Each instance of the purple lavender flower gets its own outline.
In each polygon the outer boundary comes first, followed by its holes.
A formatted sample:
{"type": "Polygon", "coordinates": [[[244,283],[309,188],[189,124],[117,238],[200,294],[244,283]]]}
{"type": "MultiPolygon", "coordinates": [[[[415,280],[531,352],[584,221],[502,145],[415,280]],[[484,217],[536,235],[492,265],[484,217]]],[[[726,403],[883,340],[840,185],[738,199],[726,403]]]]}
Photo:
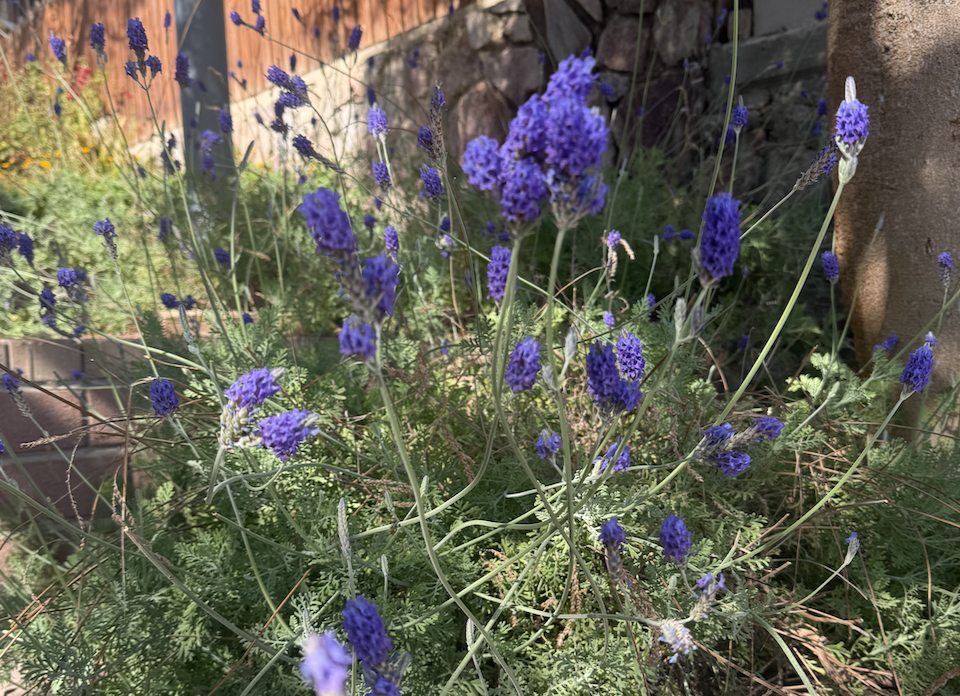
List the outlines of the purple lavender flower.
{"type": "Polygon", "coordinates": [[[681,564],[690,552],[692,544],[691,534],[681,518],[672,514],[662,523],[659,540],[663,548],[663,554],[666,559],[671,560],[681,564]]]}
{"type": "Polygon", "coordinates": [[[78,284],[78,280],[76,272],[73,269],[65,267],[61,267],[58,271],[58,283],[61,288],[69,288],[78,284]]]}
{"type": "Polygon", "coordinates": [[[308,438],[319,434],[320,430],[316,425],[316,415],[308,411],[295,409],[287,412],[265,418],[259,424],[261,439],[263,446],[271,450],[280,461],[286,461],[291,456],[296,454],[301,443],[308,438]]]}
{"type": "Polygon", "coordinates": [[[221,132],[225,134],[230,134],[233,130],[233,125],[232,118],[228,110],[224,109],[220,109],[218,116],[218,119],[221,132]]]}
{"type": "Polygon", "coordinates": [[[617,341],[616,352],[619,359],[619,366],[621,374],[628,379],[639,382],[644,376],[646,361],[642,354],[642,343],[632,332],[622,331],[617,341]]]}
{"type": "Polygon", "coordinates": [[[261,12],[261,0],[251,0],[251,9],[253,13],[259,15],[261,12]]]}
{"type": "Polygon", "coordinates": [[[723,26],[726,20],[729,10],[725,7],[721,9],[721,10],[718,16],[717,21],[718,26],[723,26]]]}
{"type": "Polygon", "coordinates": [[[545,161],[561,174],[570,177],[581,177],[588,167],[599,167],[602,162],[602,157],[607,148],[608,132],[603,116],[595,114],[586,106],[571,99],[560,99],[551,103],[546,122],[546,134],[545,161]]]}
{"type": "Polygon", "coordinates": [[[101,23],[93,23],[91,27],[90,38],[90,46],[100,54],[104,51],[105,45],[105,40],[104,25],[101,23]]]}
{"type": "Polygon", "coordinates": [[[546,145],[546,133],[547,105],[538,95],[534,94],[524,104],[519,107],[517,115],[510,123],[505,144],[506,148],[516,157],[531,156],[538,158],[543,156],[546,145]]]}
{"type": "Polygon", "coordinates": [[[503,156],[505,145],[501,149],[501,210],[503,217],[514,222],[531,222],[537,218],[541,211],[540,205],[548,193],[542,169],[532,156],[516,161],[508,153],[506,161],[503,156]]]}
{"type": "Polygon", "coordinates": [[[606,243],[610,249],[615,249],[621,240],[621,235],[619,231],[615,230],[611,230],[607,236],[606,243]]]}
{"type": "Polygon", "coordinates": [[[385,112],[376,106],[372,106],[369,112],[368,119],[368,131],[370,135],[380,138],[384,138],[389,130],[387,119],[385,112]]]}
{"type": "Polygon", "coordinates": [[[377,221],[375,217],[369,213],[364,216],[364,225],[371,231],[375,226],[377,221]]]}
{"type": "Polygon", "coordinates": [[[748,119],[748,109],[742,105],[737,105],[733,107],[731,123],[735,129],[739,132],[740,129],[746,127],[748,119]]]}
{"type": "Polygon", "coordinates": [[[711,462],[720,469],[721,473],[725,476],[731,477],[739,474],[748,469],[752,461],[749,455],[737,451],[731,450],[715,453],[711,458],[711,462]]]}
{"type": "Polygon", "coordinates": [[[944,288],[948,288],[951,283],[953,266],[952,254],[948,251],[943,251],[938,256],[939,275],[944,288]]]}
{"type": "Polygon", "coordinates": [[[40,291],[39,298],[41,308],[47,311],[52,311],[56,303],[56,299],[52,290],[45,286],[41,292],[40,291]]]}
{"type": "Polygon", "coordinates": [[[339,23],[340,19],[340,10],[339,6],[335,4],[332,9],[332,18],[335,23],[339,23]]]}
{"type": "Polygon", "coordinates": [[[244,324],[252,324],[255,322],[250,314],[246,312],[242,314],[242,319],[244,324]]]}
{"type": "Polygon", "coordinates": [[[357,242],[352,230],[348,216],[340,207],[340,195],[322,186],[316,192],[306,195],[298,209],[305,217],[308,229],[317,244],[317,254],[339,257],[347,256],[356,250],[357,242]]]}
{"type": "Polygon", "coordinates": [[[608,408],[619,400],[620,395],[621,381],[617,365],[617,358],[612,344],[598,341],[591,344],[586,361],[586,367],[588,386],[588,391],[596,404],[602,408],[608,408]]]}
{"type": "Polygon", "coordinates": [[[385,162],[378,161],[372,162],[372,169],[374,180],[380,189],[385,192],[390,188],[392,182],[390,177],[389,170],[385,162]]]}
{"type": "Polygon", "coordinates": [[[265,29],[265,18],[261,15],[257,15],[254,26],[255,30],[263,36],[265,29]]]}
{"type": "Polygon", "coordinates": [[[145,59],[145,52],[149,50],[147,37],[143,26],[139,18],[128,19],[127,30],[127,34],[129,46],[129,50],[133,51],[137,56],[138,62],[143,63],[145,59]]]}
{"type": "Polygon", "coordinates": [[[230,253],[221,247],[217,247],[214,251],[214,255],[217,262],[224,265],[229,265],[231,260],[230,253]]]}
{"type": "Polygon", "coordinates": [[[509,267],[511,262],[512,253],[509,248],[498,246],[494,246],[491,250],[490,259],[487,270],[487,282],[488,292],[487,297],[499,302],[503,299],[508,278],[509,267]]]}
{"type": "Polygon", "coordinates": [[[193,81],[189,76],[189,59],[187,55],[183,53],[177,53],[175,60],[175,73],[174,77],[175,81],[179,83],[182,88],[187,88],[191,86],[193,81]]]}
{"type": "MultiPolygon", "coordinates": [[[[617,441],[611,444],[604,456],[599,459],[599,472],[603,474],[612,462],[617,449],[620,445],[620,437],[617,441]]],[[[621,472],[627,470],[631,464],[630,453],[630,446],[624,446],[622,451],[613,466],[613,472],[621,472]]]]}
{"type": "Polygon", "coordinates": [[[251,408],[260,406],[265,400],[280,392],[280,386],[276,379],[284,372],[283,368],[272,369],[264,367],[254,369],[238,377],[232,385],[224,391],[225,396],[241,408],[251,408]]]}
{"type": "Polygon", "coordinates": [[[302,23],[303,21],[301,16],[297,8],[295,7],[293,8],[292,9],[292,13],[294,17],[298,22],[302,23]]]}
{"type": "MultiPolygon", "coordinates": [[[[429,153],[433,153],[433,147],[434,143],[432,130],[427,126],[420,126],[417,139],[417,147],[425,150],[429,153]]],[[[470,144],[468,143],[467,149],[469,150],[470,144]]]]}
{"type": "Polygon", "coordinates": [[[322,634],[309,634],[303,648],[304,657],[300,665],[301,675],[306,683],[318,694],[344,694],[344,684],[349,675],[353,660],[345,648],[337,642],[334,631],[327,631],[322,634]]]}
{"type": "Polygon", "coordinates": [[[71,375],[74,381],[81,381],[84,375],[82,371],[78,369],[71,370],[71,375]]]}
{"type": "Polygon", "coordinates": [[[32,52],[28,52],[25,57],[28,63],[32,63],[36,61],[36,57],[35,56],[32,52]]]}
{"type": "Polygon", "coordinates": [[[550,79],[547,89],[543,96],[544,101],[551,103],[564,99],[572,99],[580,103],[585,103],[596,79],[592,72],[596,60],[591,57],[575,57],[571,55],[560,62],[557,70],[550,79]]]}
{"type": "Polygon", "coordinates": [[[505,380],[514,392],[531,390],[541,369],[540,358],[541,344],[531,337],[526,337],[517,344],[509,359],[505,374],[505,380]]]}
{"type": "Polygon", "coordinates": [[[383,255],[367,258],[362,271],[362,277],[366,287],[367,300],[376,301],[376,308],[383,314],[393,316],[394,306],[399,275],[399,267],[388,257],[383,255]]]}
{"type": "Polygon", "coordinates": [[[152,55],[147,58],[145,62],[145,66],[150,69],[151,73],[151,78],[155,78],[158,74],[162,72],[162,67],[161,62],[158,57],[152,55]]]}
{"type": "Polygon", "coordinates": [[[599,90],[602,95],[607,99],[613,98],[615,91],[612,85],[606,82],[601,82],[599,86],[599,90]]]}
{"type": "Polygon", "coordinates": [[[372,85],[367,85],[367,96],[368,103],[371,107],[377,102],[377,98],[376,93],[372,85]]]}
{"type": "Polygon", "coordinates": [[[243,21],[240,15],[237,11],[231,11],[229,14],[230,21],[236,26],[239,26],[243,24],[243,21]]]}
{"type": "Polygon", "coordinates": [[[166,416],[176,411],[179,407],[179,401],[173,384],[170,380],[163,378],[157,378],[151,381],[149,389],[149,393],[156,416],[166,416]]]}
{"type": "Polygon", "coordinates": [[[820,117],[826,116],[828,113],[828,103],[826,97],[820,97],[817,102],[817,116],[820,117]]]}
{"type": "Polygon", "coordinates": [[[607,327],[612,328],[615,323],[615,319],[612,313],[608,312],[604,312],[602,316],[602,321],[607,327]]]}
{"type": "Polygon", "coordinates": [[[291,53],[289,59],[289,63],[291,72],[294,72],[296,69],[297,61],[297,57],[295,53],[291,53]]]}
{"type": "Polygon", "coordinates": [[[32,239],[25,233],[21,233],[17,239],[18,245],[18,253],[32,266],[34,259],[34,244],[32,239]]]}
{"type": "Polygon", "coordinates": [[[626,542],[626,534],[618,522],[618,518],[614,517],[602,524],[598,539],[608,550],[612,549],[619,555],[622,547],[626,542]]]}
{"type": "Polygon", "coordinates": [[[162,293],[160,296],[160,300],[163,305],[168,309],[176,309],[180,303],[174,295],[170,293],[162,293]]]}
{"type": "Polygon", "coordinates": [[[392,226],[387,226],[384,231],[385,248],[394,255],[399,249],[399,243],[398,234],[396,228],[392,226]]]}
{"type": "Polygon", "coordinates": [[[164,242],[166,238],[169,233],[171,226],[170,220],[165,217],[161,217],[159,224],[159,231],[158,238],[160,242],[164,242]]]}
{"type": "Polygon", "coordinates": [[[543,430],[535,444],[538,456],[541,460],[545,460],[555,455],[559,450],[562,444],[560,436],[555,432],[543,430]]]}
{"type": "Polygon", "coordinates": [[[192,295],[188,294],[181,302],[185,309],[189,310],[193,309],[197,302],[197,301],[192,295]]]}
{"type": "Polygon", "coordinates": [[[700,263],[714,280],[730,275],[733,270],[733,265],[739,255],[740,235],[740,219],[739,202],[728,193],[721,193],[709,199],[703,216],[704,224],[700,248],[700,263]]]}
{"type": "Polygon", "coordinates": [[[910,355],[906,366],[899,381],[904,384],[904,392],[922,392],[930,382],[934,361],[932,349],[925,343],[910,355]]]}
{"type": "Polygon", "coordinates": [[[657,302],[655,294],[651,292],[647,294],[646,301],[646,307],[649,309],[653,309],[656,305],[657,302]]]}
{"type": "Polygon", "coordinates": [[[695,237],[695,233],[689,229],[685,229],[680,232],[678,236],[680,240],[684,240],[684,241],[692,239],[695,237]]]}
{"type": "Polygon", "coordinates": [[[726,131],[722,140],[725,145],[731,145],[735,143],[736,137],[736,128],[731,124],[727,126],[726,131]]]}
{"type": "Polygon", "coordinates": [[[65,43],[62,39],[55,36],[51,31],[49,42],[52,52],[57,60],[66,66],[66,52],[65,43]]]}
{"type": "Polygon", "coordinates": [[[880,351],[881,350],[885,351],[889,351],[896,347],[899,342],[899,337],[895,334],[889,337],[879,344],[875,345],[874,352],[880,351]]]}
{"type": "Polygon", "coordinates": [[[172,21],[172,16],[170,12],[166,10],[163,21],[163,26],[165,30],[170,28],[172,21]]]}
{"type": "Polygon", "coordinates": [[[423,187],[419,194],[420,198],[429,198],[437,201],[444,192],[443,186],[437,169],[425,165],[421,165],[420,170],[420,176],[423,187]]]}
{"type": "Polygon", "coordinates": [[[112,239],[116,237],[115,228],[108,217],[103,220],[97,221],[94,226],[94,231],[99,235],[107,239],[112,239]]]}
{"type": "Polygon", "coordinates": [[[853,145],[867,139],[869,132],[869,124],[868,107],[855,98],[852,102],[844,100],[838,109],[836,117],[836,132],[838,137],[842,142],[853,145]]]}
{"type": "Polygon", "coordinates": [[[839,263],[834,253],[828,250],[823,252],[821,259],[824,275],[829,282],[834,283],[838,280],[840,273],[839,263]]]}
{"type": "Polygon", "coordinates": [[[671,224],[667,224],[664,228],[662,235],[663,241],[672,241],[674,237],[674,226],[671,224]]]}
{"type": "Polygon", "coordinates": [[[439,228],[442,232],[450,232],[451,222],[449,216],[444,216],[440,223],[439,228]]]}
{"type": "Polygon", "coordinates": [[[376,334],[372,327],[364,323],[357,316],[353,315],[344,321],[339,338],[339,352],[344,355],[361,355],[366,359],[373,359],[376,354],[376,334]]]}
{"type": "Polygon", "coordinates": [[[752,427],[756,429],[760,440],[764,439],[772,440],[780,435],[784,426],[783,422],[774,417],[765,416],[754,419],[752,427]]]}
{"type": "Polygon", "coordinates": [[[361,42],[362,32],[362,28],[360,25],[356,25],[352,30],[348,42],[348,46],[351,51],[357,51],[361,42]]]}
{"type": "Polygon", "coordinates": [[[308,159],[315,158],[317,155],[310,140],[306,136],[299,134],[293,137],[292,143],[294,147],[304,159],[308,159]]]}
{"type": "Polygon", "coordinates": [[[386,662],[393,648],[392,640],[387,633],[382,619],[376,606],[361,595],[355,599],[348,600],[342,612],[344,630],[358,660],[367,668],[373,668],[386,662]]]}
{"type": "Polygon", "coordinates": [[[708,428],[704,431],[707,447],[714,447],[719,444],[728,440],[733,436],[735,432],[733,426],[727,422],[720,425],[708,428]]]}
{"type": "MultiPolygon", "coordinates": [[[[463,158],[463,170],[468,176],[469,183],[477,189],[485,191],[492,191],[497,188],[500,176],[500,164],[499,147],[496,141],[484,135],[482,135],[467,144],[463,158]]],[[[431,135],[431,150],[432,148],[432,133],[431,135]]]]}

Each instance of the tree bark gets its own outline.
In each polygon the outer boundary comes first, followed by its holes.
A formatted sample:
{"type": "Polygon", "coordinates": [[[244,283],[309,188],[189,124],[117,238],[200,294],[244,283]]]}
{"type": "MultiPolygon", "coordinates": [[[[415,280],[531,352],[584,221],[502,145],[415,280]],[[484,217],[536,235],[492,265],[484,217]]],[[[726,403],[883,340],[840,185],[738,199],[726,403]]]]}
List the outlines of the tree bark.
{"type": "MultiPolygon", "coordinates": [[[[870,359],[875,345],[894,333],[900,337],[899,348],[915,349],[922,341],[919,335],[939,310],[945,292],[938,276],[938,253],[949,250],[960,261],[960,19],[960,4],[951,0],[831,0],[829,8],[828,99],[833,113],[843,99],[845,78],[850,74],[856,79],[858,99],[869,107],[870,134],[860,158],[856,174],[845,189],[834,219],[843,293],[848,305],[858,288],[851,324],[857,358],[862,365],[870,359]],[[885,215],[882,232],[870,243],[881,212],[885,215]]],[[[939,333],[932,387],[936,392],[954,383],[960,367],[960,317],[954,308],[945,315],[939,333]]],[[[936,321],[929,330],[938,331],[936,321]]]]}

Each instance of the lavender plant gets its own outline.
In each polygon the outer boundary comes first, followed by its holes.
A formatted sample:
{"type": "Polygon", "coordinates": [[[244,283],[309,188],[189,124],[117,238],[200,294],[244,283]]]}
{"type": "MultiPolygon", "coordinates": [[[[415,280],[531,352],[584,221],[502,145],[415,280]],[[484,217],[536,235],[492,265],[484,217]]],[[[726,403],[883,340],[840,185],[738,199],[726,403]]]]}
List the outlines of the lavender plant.
{"type": "MultiPolygon", "coordinates": [[[[297,111],[318,116],[316,84],[271,65],[265,76],[279,91],[266,130],[279,154],[279,175],[267,190],[252,186],[247,152],[232,174],[217,169],[213,149],[238,126],[228,111],[219,111],[220,134],[188,125],[174,135],[155,122],[159,155],[148,170],[125,155],[114,158],[133,188],[139,224],[106,209],[75,230],[100,253],[100,273],[112,273],[134,337],[112,336],[99,326],[89,304],[108,301],[69,258],[33,252],[45,239],[17,229],[31,220],[1,212],[0,253],[4,276],[17,277],[38,321],[76,343],[85,332],[143,351],[129,383],[107,381],[132,409],[113,419],[87,409],[90,424],[122,439],[133,465],[150,476],[135,496],[120,477],[100,489],[88,482],[112,525],[76,524],[5,473],[0,488],[26,515],[36,541],[53,531],[72,556],[67,566],[40,545],[51,596],[37,612],[29,588],[4,584],[0,601],[11,621],[0,655],[31,686],[74,693],[191,692],[363,694],[713,692],[722,678],[733,693],[775,680],[816,693],[810,622],[844,609],[825,587],[854,586],[847,617],[892,605],[896,569],[883,569],[882,598],[873,600],[878,561],[857,554],[882,529],[902,538],[901,518],[867,502],[888,481],[902,510],[927,506],[913,524],[930,535],[939,500],[903,492],[906,471],[920,459],[940,466],[955,456],[930,440],[916,451],[886,435],[899,407],[929,386],[937,339],[925,335],[903,365],[894,340],[879,347],[870,376],[858,376],[838,358],[847,329],[783,385],[763,380],[807,285],[836,281],[840,262],[824,245],[835,205],[868,150],[869,119],[850,79],[832,143],[787,196],[809,187],[837,160],[838,188],[790,290],[764,334],[724,323],[744,281],[742,260],[772,244],[762,220],[744,230],[745,205],[729,191],[697,191],[689,220],[657,224],[658,236],[609,223],[626,168],[604,170],[611,126],[591,100],[610,91],[587,54],[565,58],[542,91],[521,105],[502,144],[484,135],[465,145],[461,182],[444,140],[445,98],[438,85],[407,160],[393,153],[406,134],[390,127],[393,105],[357,90],[355,129],[366,132],[374,158],[350,162],[327,126],[307,132],[297,111]],[[288,341],[293,315],[313,292],[338,330],[335,340],[288,341]],[[131,258],[165,257],[153,271],[149,305],[131,301],[131,258]],[[270,223],[258,229],[251,213],[259,194],[269,198],[270,223]],[[592,247],[597,262],[578,272],[573,242],[592,247]],[[781,672],[749,671],[755,650],[781,672]],[[217,208],[214,185],[232,193],[229,212],[217,208]],[[793,585],[781,575],[786,563],[797,563],[793,585]],[[192,148],[200,153],[195,168],[183,163],[192,148]],[[642,288],[620,280],[647,274],[642,288]],[[825,279],[811,272],[820,257],[825,279]]],[[[905,665],[946,660],[946,650],[907,648],[908,638],[935,626],[946,644],[957,637],[952,597],[941,583],[948,609],[935,619],[912,609],[894,643],[883,644],[869,625],[828,665],[878,675],[888,654],[905,665]]],[[[148,96],[158,79],[192,88],[186,55],[165,75],[138,18],[127,26],[130,80],[148,96]]],[[[39,425],[13,366],[2,366],[5,395],[75,470],[69,453],[39,425]]],[[[727,111],[735,158],[749,116],[730,88],[727,111]]],[[[952,256],[942,254],[929,274],[944,285],[943,314],[960,296],[951,291],[952,256]]],[[[265,8],[255,0],[252,23],[232,9],[233,26],[269,38],[265,8]]],[[[363,33],[358,25],[350,33],[342,68],[352,75],[363,33]]],[[[113,49],[95,24],[90,36],[102,71],[113,49]]],[[[4,423],[0,452],[24,471],[4,423]]],[[[944,552],[938,578],[948,576],[956,560],[944,552]]]]}

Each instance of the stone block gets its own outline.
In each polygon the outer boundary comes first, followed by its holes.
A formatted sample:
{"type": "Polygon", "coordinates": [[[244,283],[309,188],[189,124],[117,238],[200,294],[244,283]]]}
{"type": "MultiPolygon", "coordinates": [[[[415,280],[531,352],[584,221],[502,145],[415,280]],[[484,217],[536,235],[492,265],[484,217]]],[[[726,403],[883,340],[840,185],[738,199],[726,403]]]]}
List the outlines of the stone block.
{"type": "Polygon", "coordinates": [[[533,40],[533,35],[531,23],[528,15],[524,14],[515,14],[507,17],[504,25],[505,33],[508,39],[515,43],[526,43],[533,40]]]}
{"type": "Polygon", "coordinates": [[[632,73],[635,65],[638,36],[640,37],[640,57],[638,65],[639,73],[643,79],[652,54],[651,32],[647,22],[640,28],[637,16],[612,16],[600,37],[596,56],[598,65],[615,71],[632,73]]]}
{"type": "Polygon", "coordinates": [[[464,32],[442,48],[437,59],[437,74],[448,102],[452,103],[481,79],[481,68],[478,55],[472,50],[467,36],[464,32]]]}
{"type": "Polygon", "coordinates": [[[815,15],[821,8],[823,0],[793,0],[786,2],[779,0],[754,0],[753,6],[754,20],[754,35],[767,35],[811,25],[817,23],[815,15]]]}
{"type": "Polygon", "coordinates": [[[652,14],[655,10],[657,5],[656,0],[608,0],[607,5],[609,9],[620,14],[627,15],[629,14],[636,15],[640,14],[642,9],[643,14],[652,14]]]}
{"type": "Polygon", "coordinates": [[[666,0],[656,9],[653,32],[659,55],[667,66],[673,66],[680,63],[686,58],[692,57],[703,44],[707,35],[711,33],[712,13],[710,6],[703,0],[666,0]]]}
{"type": "Polygon", "coordinates": [[[483,59],[484,72],[488,80],[504,95],[515,109],[540,87],[541,67],[538,60],[538,50],[532,46],[510,47],[494,53],[483,59]]]}
{"type": "Polygon", "coordinates": [[[572,54],[578,55],[591,44],[592,38],[591,32],[577,17],[572,9],[565,0],[544,0],[547,42],[554,59],[558,62],[572,54]]]}
{"type": "MultiPolygon", "coordinates": [[[[78,430],[83,424],[83,418],[78,408],[80,404],[78,397],[65,390],[50,390],[68,403],[59,400],[49,395],[27,388],[22,391],[22,397],[36,421],[51,437],[67,436],[56,441],[60,448],[68,450],[75,446],[80,439],[78,430]]],[[[0,397],[0,429],[10,448],[17,452],[32,451],[54,451],[54,446],[49,444],[25,448],[25,444],[37,441],[45,437],[44,433],[28,418],[21,413],[13,398],[4,392],[0,397]]]]}
{"type": "Polygon", "coordinates": [[[490,7],[490,12],[497,14],[503,14],[521,12],[525,10],[523,0],[504,0],[491,8],[490,7]]]}
{"type": "MultiPolygon", "coordinates": [[[[772,36],[758,36],[741,43],[739,49],[737,83],[760,87],[767,87],[792,79],[800,81],[824,75],[827,67],[827,28],[825,23],[818,23],[772,36]],[[784,69],[777,69],[778,61],[784,61],[784,69]]],[[[708,86],[711,97],[715,97],[727,89],[724,78],[729,73],[733,48],[729,43],[711,46],[708,56],[708,86]]]]}
{"type": "Polygon", "coordinates": [[[467,142],[483,134],[502,142],[505,138],[507,125],[514,114],[509,104],[503,95],[492,85],[481,82],[463,95],[455,109],[451,110],[450,117],[451,129],[456,135],[456,143],[451,145],[451,151],[459,157],[467,142]]]}
{"type": "Polygon", "coordinates": [[[576,0],[580,6],[584,9],[591,18],[598,22],[601,22],[603,18],[603,9],[600,0],[576,0]]]}
{"type": "Polygon", "coordinates": [[[466,21],[466,27],[469,44],[473,50],[478,51],[492,44],[501,42],[504,37],[504,20],[495,15],[484,12],[475,12],[468,15],[466,21]]]}

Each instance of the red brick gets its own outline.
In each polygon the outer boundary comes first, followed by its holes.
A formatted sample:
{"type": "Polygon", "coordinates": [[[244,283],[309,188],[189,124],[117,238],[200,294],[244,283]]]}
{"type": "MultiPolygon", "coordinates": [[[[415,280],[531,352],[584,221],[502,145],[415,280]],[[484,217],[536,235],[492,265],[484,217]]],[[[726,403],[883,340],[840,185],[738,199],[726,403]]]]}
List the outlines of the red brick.
{"type": "MultiPolygon", "coordinates": [[[[63,435],[79,428],[84,423],[80,412],[76,407],[64,403],[46,394],[30,389],[24,389],[23,396],[37,422],[52,436],[63,435]]],[[[54,451],[54,446],[49,444],[28,448],[22,447],[23,444],[43,438],[43,434],[31,420],[21,414],[12,397],[5,392],[0,394],[0,429],[11,448],[18,452],[27,451],[54,451]]],[[[78,433],[57,441],[61,449],[72,449],[78,441],[78,433]]],[[[56,390],[55,393],[72,404],[79,404],[77,397],[64,390],[56,390]]]]}
{"type": "MultiPolygon", "coordinates": [[[[121,433],[127,428],[127,423],[123,420],[125,405],[121,408],[112,389],[107,388],[88,389],[83,392],[84,403],[88,409],[105,419],[117,420],[116,427],[102,425],[98,419],[93,417],[87,417],[85,422],[89,427],[88,443],[91,447],[112,445],[117,446],[123,443],[123,437],[121,433]]],[[[118,393],[121,400],[126,401],[129,390],[125,388],[119,388],[118,393]]],[[[136,397],[132,403],[137,403],[136,397]]]]}
{"type": "Polygon", "coordinates": [[[57,382],[58,378],[67,382],[72,380],[72,370],[81,368],[82,362],[82,356],[79,343],[71,341],[58,341],[28,340],[24,339],[23,342],[29,345],[32,359],[31,375],[30,379],[41,384],[57,382]]]}
{"type": "Polygon", "coordinates": [[[83,365],[82,369],[89,380],[97,380],[104,379],[106,374],[118,376],[125,375],[128,370],[128,366],[131,361],[144,359],[145,352],[141,349],[134,348],[103,339],[87,339],[83,342],[83,365]]]}
{"type": "MultiPolygon", "coordinates": [[[[90,517],[92,513],[109,514],[109,506],[102,500],[96,501],[97,494],[90,486],[98,488],[107,500],[111,500],[114,475],[119,471],[118,481],[122,486],[123,448],[107,447],[80,449],[73,460],[74,466],[72,471],[69,462],[57,453],[26,454],[21,457],[23,468],[46,498],[52,501],[58,510],[69,519],[75,519],[74,503],[81,517],[90,517]]],[[[8,460],[3,463],[5,473],[19,485],[21,491],[34,499],[38,498],[35,489],[14,464],[8,460]]],[[[4,491],[0,491],[0,507],[11,507],[11,496],[4,491]]]]}

